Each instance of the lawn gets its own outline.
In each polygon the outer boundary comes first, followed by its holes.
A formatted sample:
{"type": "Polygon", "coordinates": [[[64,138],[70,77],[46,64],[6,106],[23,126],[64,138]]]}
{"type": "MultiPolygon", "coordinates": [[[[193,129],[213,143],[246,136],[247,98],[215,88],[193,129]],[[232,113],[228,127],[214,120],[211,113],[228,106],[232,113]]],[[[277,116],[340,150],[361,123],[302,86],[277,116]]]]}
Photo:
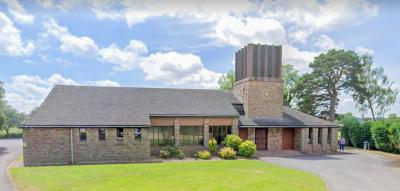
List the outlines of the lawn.
{"type": "Polygon", "coordinates": [[[305,172],[286,168],[255,160],[236,160],[234,161],[202,161],[137,164],[92,165],[61,166],[43,167],[20,167],[11,169],[11,173],[18,189],[22,191],[33,190],[37,191],[70,190],[78,191],[101,190],[133,190],[137,191],[144,190],[154,191],[161,190],[165,191],[210,190],[244,190],[248,191],[257,190],[266,190],[270,191],[281,190],[289,190],[320,191],[325,190],[324,182],[318,176],[305,172]]]}

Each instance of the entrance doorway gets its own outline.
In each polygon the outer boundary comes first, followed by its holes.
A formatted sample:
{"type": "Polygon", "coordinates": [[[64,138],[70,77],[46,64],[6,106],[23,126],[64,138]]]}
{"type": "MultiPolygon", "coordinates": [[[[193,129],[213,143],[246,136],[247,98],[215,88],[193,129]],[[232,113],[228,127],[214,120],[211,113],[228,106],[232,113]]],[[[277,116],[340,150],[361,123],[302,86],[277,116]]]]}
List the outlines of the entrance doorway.
{"type": "Polygon", "coordinates": [[[294,148],[294,137],[295,135],[294,128],[284,128],[282,134],[282,150],[293,150],[294,148]]]}
{"type": "Polygon", "coordinates": [[[258,150],[267,150],[267,136],[268,130],[265,128],[256,128],[255,131],[255,141],[257,149],[258,150]]]}

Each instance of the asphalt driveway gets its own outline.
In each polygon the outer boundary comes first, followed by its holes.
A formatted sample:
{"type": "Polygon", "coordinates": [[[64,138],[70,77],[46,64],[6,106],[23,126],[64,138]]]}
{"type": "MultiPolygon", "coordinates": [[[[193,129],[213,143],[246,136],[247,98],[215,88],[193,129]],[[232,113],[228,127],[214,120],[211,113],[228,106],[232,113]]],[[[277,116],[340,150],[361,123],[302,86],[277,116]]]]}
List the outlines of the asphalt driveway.
{"type": "Polygon", "coordinates": [[[261,157],[261,160],[292,168],[295,168],[311,172],[321,176],[327,184],[328,188],[332,191],[389,191],[400,190],[400,166],[399,164],[400,158],[396,161],[389,157],[361,150],[352,150],[348,153],[341,153],[329,155],[304,155],[296,156],[274,157],[261,157]]]}
{"type": "Polygon", "coordinates": [[[12,162],[19,156],[22,154],[22,139],[0,139],[0,191],[12,191],[12,186],[11,182],[8,177],[7,172],[7,166],[12,162]]]}

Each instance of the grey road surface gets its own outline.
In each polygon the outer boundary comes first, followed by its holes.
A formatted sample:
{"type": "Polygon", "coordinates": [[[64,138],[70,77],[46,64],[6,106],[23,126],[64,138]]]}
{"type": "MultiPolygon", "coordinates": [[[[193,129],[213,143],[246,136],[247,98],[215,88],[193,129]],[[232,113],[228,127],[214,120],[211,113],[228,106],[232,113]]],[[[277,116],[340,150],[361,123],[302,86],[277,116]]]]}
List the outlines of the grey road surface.
{"type": "Polygon", "coordinates": [[[314,173],[321,176],[327,184],[328,188],[332,191],[395,191],[400,190],[400,166],[396,166],[390,158],[365,151],[353,150],[348,153],[341,153],[330,155],[305,155],[297,156],[275,157],[262,157],[261,160],[292,168],[295,168],[314,173]]]}
{"type": "Polygon", "coordinates": [[[7,166],[12,162],[19,156],[22,154],[22,139],[0,139],[0,191],[12,191],[12,185],[7,174],[7,166]]]}

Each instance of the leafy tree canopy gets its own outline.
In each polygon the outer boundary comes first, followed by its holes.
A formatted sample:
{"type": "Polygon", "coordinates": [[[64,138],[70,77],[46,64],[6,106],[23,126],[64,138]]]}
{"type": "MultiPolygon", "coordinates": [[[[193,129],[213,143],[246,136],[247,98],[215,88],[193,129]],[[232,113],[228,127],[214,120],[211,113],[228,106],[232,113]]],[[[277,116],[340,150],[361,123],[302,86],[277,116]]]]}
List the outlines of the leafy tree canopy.
{"type": "Polygon", "coordinates": [[[231,70],[229,70],[227,74],[225,74],[219,79],[218,83],[221,90],[226,90],[228,91],[233,90],[234,85],[235,81],[235,75],[233,71],[231,70]]]}

